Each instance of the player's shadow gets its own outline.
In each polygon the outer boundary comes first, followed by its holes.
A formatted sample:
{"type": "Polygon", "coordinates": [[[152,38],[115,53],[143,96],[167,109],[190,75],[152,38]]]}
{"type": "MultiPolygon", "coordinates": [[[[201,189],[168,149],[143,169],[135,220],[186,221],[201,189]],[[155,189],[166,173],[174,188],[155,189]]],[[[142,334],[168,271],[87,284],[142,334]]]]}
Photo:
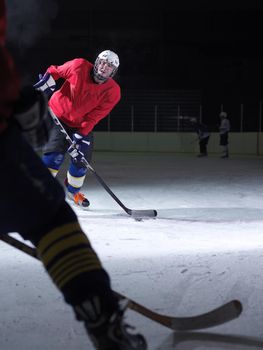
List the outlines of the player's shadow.
{"type": "Polygon", "coordinates": [[[174,349],[183,350],[192,350],[199,349],[201,345],[202,349],[214,350],[212,349],[221,350],[242,350],[263,349],[263,340],[258,338],[234,335],[225,335],[213,333],[195,332],[174,332],[166,338],[166,339],[162,344],[158,346],[155,350],[170,350],[174,349]]]}
{"type": "Polygon", "coordinates": [[[229,207],[219,207],[215,208],[203,207],[198,208],[180,208],[160,209],[156,208],[158,214],[157,219],[163,220],[198,222],[221,222],[249,222],[262,221],[263,215],[263,209],[259,208],[229,207]]]}

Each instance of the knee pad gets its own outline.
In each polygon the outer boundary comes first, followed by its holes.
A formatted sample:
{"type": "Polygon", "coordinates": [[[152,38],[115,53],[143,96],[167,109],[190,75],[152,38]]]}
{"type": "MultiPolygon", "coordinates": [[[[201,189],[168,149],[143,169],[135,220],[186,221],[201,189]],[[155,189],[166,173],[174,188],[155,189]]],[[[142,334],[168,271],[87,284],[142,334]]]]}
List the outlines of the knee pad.
{"type": "Polygon", "coordinates": [[[87,168],[82,166],[84,165],[82,163],[80,167],[78,164],[77,164],[73,162],[70,165],[69,169],[68,171],[71,176],[76,177],[81,177],[85,176],[87,172],[87,168]]]}

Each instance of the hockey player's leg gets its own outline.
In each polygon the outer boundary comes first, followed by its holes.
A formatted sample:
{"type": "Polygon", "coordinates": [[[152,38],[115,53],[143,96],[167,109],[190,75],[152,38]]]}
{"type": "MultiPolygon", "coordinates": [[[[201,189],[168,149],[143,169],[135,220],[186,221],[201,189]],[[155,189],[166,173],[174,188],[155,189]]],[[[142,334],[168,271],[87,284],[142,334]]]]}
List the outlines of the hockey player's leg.
{"type": "Polygon", "coordinates": [[[199,145],[200,149],[200,155],[199,153],[198,157],[203,157],[207,156],[206,141],[206,139],[200,139],[199,145]]]}
{"type": "Polygon", "coordinates": [[[228,133],[225,133],[220,135],[220,146],[222,146],[223,152],[223,156],[222,154],[221,158],[227,158],[229,157],[228,142],[228,133]]]}
{"type": "Polygon", "coordinates": [[[226,146],[223,146],[223,154],[221,158],[229,158],[229,156],[228,145],[224,145],[226,146]]]}
{"type": "Polygon", "coordinates": [[[47,153],[42,156],[42,159],[44,163],[54,177],[56,177],[57,174],[61,165],[62,165],[64,158],[64,154],[57,152],[53,152],[51,153],[47,153]]]}
{"type": "Polygon", "coordinates": [[[61,132],[57,125],[54,124],[53,120],[48,113],[49,123],[49,131],[48,140],[45,144],[42,150],[42,160],[53,176],[56,177],[57,174],[64,160],[65,155],[67,148],[67,143],[65,137],[61,132]]]}
{"type": "Polygon", "coordinates": [[[88,206],[89,208],[90,203],[83,193],[81,192],[80,191],[84,183],[85,178],[87,173],[87,168],[83,167],[82,163],[76,163],[72,160],[65,180],[65,184],[67,189],[67,195],[69,199],[73,201],[76,205],[87,208],[88,206]]]}
{"type": "Polygon", "coordinates": [[[42,261],[48,273],[57,287],[63,294],[66,302],[72,306],[77,319],[84,322],[87,331],[96,349],[103,350],[146,350],[146,343],[142,335],[129,333],[127,327],[124,323],[124,314],[125,308],[121,306],[111,290],[109,276],[102,266],[98,257],[76,219],[68,224],[63,224],[63,221],[73,215],[73,213],[69,206],[65,203],[57,214],[54,227],[51,231],[43,235],[42,237],[36,244],[38,255],[42,261]]]}
{"type": "MultiPolygon", "coordinates": [[[[90,203],[83,193],[80,191],[84,183],[87,172],[87,167],[82,165],[83,163],[72,158],[67,172],[67,176],[65,180],[65,184],[67,189],[67,195],[69,199],[73,201],[75,205],[80,206],[85,208],[89,207],[90,203]]],[[[79,149],[83,154],[88,163],[90,163],[92,158],[93,144],[93,134],[91,133],[85,137],[85,143],[81,143],[79,146],[79,149]]]]}

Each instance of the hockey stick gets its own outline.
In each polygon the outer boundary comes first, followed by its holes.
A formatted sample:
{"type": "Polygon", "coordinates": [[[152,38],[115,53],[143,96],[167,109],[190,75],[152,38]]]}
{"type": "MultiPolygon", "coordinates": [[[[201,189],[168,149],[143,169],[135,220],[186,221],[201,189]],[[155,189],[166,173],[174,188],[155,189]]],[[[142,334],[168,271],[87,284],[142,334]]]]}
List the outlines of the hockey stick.
{"type": "MultiPolygon", "coordinates": [[[[125,299],[129,308],[153,321],[154,321],[175,331],[184,331],[202,329],[216,326],[227,322],[239,317],[242,311],[242,305],[240,301],[236,300],[232,300],[206,313],[187,317],[177,317],[160,314],[134,301],[119,293],[114,292],[120,301],[121,300],[125,299]]],[[[38,259],[36,248],[33,248],[11,236],[2,234],[0,237],[1,240],[35,258],[38,259]]]]}
{"type": "MultiPolygon", "coordinates": [[[[104,181],[97,173],[94,169],[85,158],[86,157],[82,157],[81,161],[85,166],[88,170],[89,169],[103,187],[119,205],[123,208],[125,212],[133,217],[137,218],[148,217],[156,217],[157,215],[157,211],[155,210],[136,210],[127,208],[120,200],[112,191],[107,185],[104,181]]],[[[48,107],[51,116],[55,123],[60,129],[61,132],[65,134],[66,139],[69,143],[71,145],[74,143],[63,126],[59,120],[50,107],[48,107]]]]}

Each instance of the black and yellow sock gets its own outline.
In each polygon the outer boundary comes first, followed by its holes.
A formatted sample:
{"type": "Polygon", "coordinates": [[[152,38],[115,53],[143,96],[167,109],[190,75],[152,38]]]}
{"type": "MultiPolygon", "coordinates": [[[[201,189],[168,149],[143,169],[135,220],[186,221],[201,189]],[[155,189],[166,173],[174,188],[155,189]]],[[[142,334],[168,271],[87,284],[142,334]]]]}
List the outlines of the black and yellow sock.
{"type": "Polygon", "coordinates": [[[88,272],[102,269],[101,263],[96,253],[92,248],[88,239],[82,230],[78,222],[68,223],[54,229],[42,237],[37,246],[38,254],[51,278],[59,289],[61,290],[69,283],[77,277],[88,272]]]}

